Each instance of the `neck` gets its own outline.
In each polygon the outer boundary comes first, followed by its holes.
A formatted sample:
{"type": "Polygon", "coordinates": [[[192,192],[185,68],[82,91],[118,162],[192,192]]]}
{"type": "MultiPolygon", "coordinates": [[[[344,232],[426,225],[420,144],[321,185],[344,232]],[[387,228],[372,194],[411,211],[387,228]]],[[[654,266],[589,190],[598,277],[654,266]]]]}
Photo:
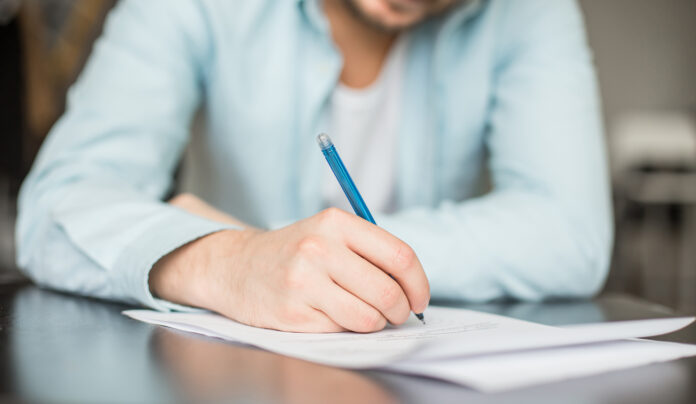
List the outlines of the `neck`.
{"type": "Polygon", "coordinates": [[[378,77],[387,54],[398,34],[381,31],[370,25],[351,10],[344,0],[324,0],[324,11],[330,24],[332,37],[343,56],[344,63],[340,78],[341,82],[350,87],[359,88],[367,87],[378,77]]]}

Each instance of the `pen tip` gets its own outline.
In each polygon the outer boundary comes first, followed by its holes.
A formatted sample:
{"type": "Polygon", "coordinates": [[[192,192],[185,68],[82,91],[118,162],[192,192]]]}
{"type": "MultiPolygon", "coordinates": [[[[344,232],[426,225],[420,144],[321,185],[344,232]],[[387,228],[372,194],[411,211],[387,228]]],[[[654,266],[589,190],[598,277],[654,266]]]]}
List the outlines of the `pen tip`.
{"type": "Polygon", "coordinates": [[[415,313],[415,316],[424,324],[426,324],[424,319],[424,315],[421,313],[415,313]]]}

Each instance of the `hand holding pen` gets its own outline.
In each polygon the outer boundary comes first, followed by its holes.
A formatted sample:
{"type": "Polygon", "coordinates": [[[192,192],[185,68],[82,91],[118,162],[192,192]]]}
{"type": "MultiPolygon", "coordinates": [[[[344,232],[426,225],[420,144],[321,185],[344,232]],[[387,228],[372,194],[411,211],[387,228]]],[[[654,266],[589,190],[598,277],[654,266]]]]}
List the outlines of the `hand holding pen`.
{"type": "Polygon", "coordinates": [[[247,325],[293,332],[335,332],[342,331],[371,332],[383,329],[387,323],[402,324],[409,318],[411,312],[420,313],[426,308],[430,297],[428,281],[422,266],[414,252],[407,244],[385,230],[358,216],[336,208],[331,208],[277,230],[262,230],[247,226],[234,218],[228,217],[190,195],[171,205],[197,215],[221,222],[236,224],[238,228],[216,232],[192,241],[161,258],[150,271],[149,286],[155,296],[177,303],[212,310],[247,325]]]}
{"type": "MultiPolygon", "coordinates": [[[[317,140],[318,144],[338,182],[344,192],[356,214],[362,218],[376,225],[375,221],[357,188],[344,165],[330,138],[327,134],[322,133],[317,136],[317,140]]],[[[419,312],[414,312],[415,316],[425,325],[424,315],[419,312]]],[[[390,273],[391,279],[396,279],[390,273]]]]}

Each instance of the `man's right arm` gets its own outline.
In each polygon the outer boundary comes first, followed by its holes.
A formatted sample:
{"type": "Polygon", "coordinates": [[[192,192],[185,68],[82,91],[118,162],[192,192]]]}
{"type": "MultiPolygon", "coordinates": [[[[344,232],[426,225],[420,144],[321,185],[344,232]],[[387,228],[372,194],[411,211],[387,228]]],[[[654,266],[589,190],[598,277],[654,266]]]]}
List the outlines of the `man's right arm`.
{"type": "Polygon", "coordinates": [[[208,57],[210,43],[202,12],[195,1],[136,1],[122,1],[108,18],[105,31],[78,82],[70,91],[67,110],[48,136],[20,193],[17,238],[19,266],[41,285],[93,296],[135,302],[162,309],[166,308],[150,294],[147,284],[149,269],[159,258],[187,242],[232,226],[199,217],[160,201],[171,186],[172,173],[187,141],[191,117],[199,102],[203,65],[208,57]]]}
{"type": "Polygon", "coordinates": [[[163,310],[173,307],[155,298],[151,291],[171,302],[206,308],[248,324],[293,331],[378,330],[388,322],[404,322],[410,310],[423,311],[429,299],[429,287],[423,269],[411,248],[394,236],[356,216],[332,209],[273,232],[240,227],[222,218],[183,205],[162,203],[186,140],[191,117],[198,104],[205,63],[209,60],[210,45],[203,13],[196,1],[123,1],[109,19],[106,30],[80,80],[71,91],[67,111],[49,135],[20,194],[17,235],[19,264],[38,283],[71,292],[135,302],[163,310]]]}
{"type": "MultiPolygon", "coordinates": [[[[153,267],[150,278],[150,287],[155,294],[173,302],[212,310],[243,323],[260,327],[299,332],[327,332],[347,330],[369,332],[382,329],[388,323],[401,324],[408,318],[410,311],[422,313],[430,298],[428,282],[420,262],[410,247],[386,231],[352,214],[332,208],[278,230],[266,231],[248,227],[243,229],[217,232],[186,244],[159,260],[153,267]]],[[[236,219],[216,210],[192,195],[182,195],[169,202],[192,213],[226,222],[240,224],[236,219]]]]}

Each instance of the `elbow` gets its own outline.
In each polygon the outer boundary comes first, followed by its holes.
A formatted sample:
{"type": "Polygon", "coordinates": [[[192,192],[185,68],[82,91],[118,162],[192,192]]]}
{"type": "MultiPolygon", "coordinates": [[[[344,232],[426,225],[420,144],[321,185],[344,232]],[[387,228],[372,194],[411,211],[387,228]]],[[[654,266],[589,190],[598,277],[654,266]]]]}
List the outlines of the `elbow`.
{"type": "Polygon", "coordinates": [[[45,201],[47,198],[46,191],[42,191],[41,183],[36,179],[37,175],[32,171],[22,184],[17,202],[17,218],[15,228],[15,244],[16,262],[19,269],[31,278],[36,280],[35,274],[37,268],[41,262],[41,256],[45,249],[45,241],[49,227],[51,213],[47,210],[45,201]]]}
{"type": "Polygon", "coordinates": [[[524,268],[520,267],[520,274],[506,285],[508,294],[516,298],[529,301],[541,301],[551,299],[586,299],[595,296],[602,290],[609,271],[611,257],[613,234],[611,219],[605,220],[586,221],[583,227],[565,220],[558,220],[541,232],[545,235],[537,240],[537,252],[520,256],[529,258],[524,268]]]}
{"type": "Polygon", "coordinates": [[[576,298],[591,298],[597,295],[602,290],[608,274],[609,267],[608,258],[605,260],[588,260],[584,268],[582,268],[578,271],[580,275],[574,285],[567,285],[567,292],[561,297],[576,298]]]}
{"type": "Polygon", "coordinates": [[[19,198],[17,204],[17,217],[14,234],[15,238],[15,246],[16,264],[21,271],[32,278],[34,278],[31,273],[32,265],[37,247],[37,238],[41,233],[38,228],[40,225],[39,217],[40,213],[36,211],[36,206],[32,206],[31,201],[37,198],[27,189],[26,182],[21,189],[19,198]]]}
{"type": "Polygon", "coordinates": [[[608,225],[606,230],[597,236],[597,240],[594,247],[587,253],[588,257],[585,261],[587,266],[587,284],[581,295],[583,297],[592,297],[598,294],[603,288],[609,273],[610,269],[613,246],[613,229],[611,225],[608,225]]]}
{"type": "Polygon", "coordinates": [[[591,227],[575,232],[569,241],[568,251],[564,261],[567,273],[567,277],[560,277],[566,281],[557,287],[556,293],[550,293],[548,297],[583,298],[590,298],[596,296],[603,288],[609,272],[613,245],[613,228],[610,218],[605,221],[598,221],[591,227]]]}

